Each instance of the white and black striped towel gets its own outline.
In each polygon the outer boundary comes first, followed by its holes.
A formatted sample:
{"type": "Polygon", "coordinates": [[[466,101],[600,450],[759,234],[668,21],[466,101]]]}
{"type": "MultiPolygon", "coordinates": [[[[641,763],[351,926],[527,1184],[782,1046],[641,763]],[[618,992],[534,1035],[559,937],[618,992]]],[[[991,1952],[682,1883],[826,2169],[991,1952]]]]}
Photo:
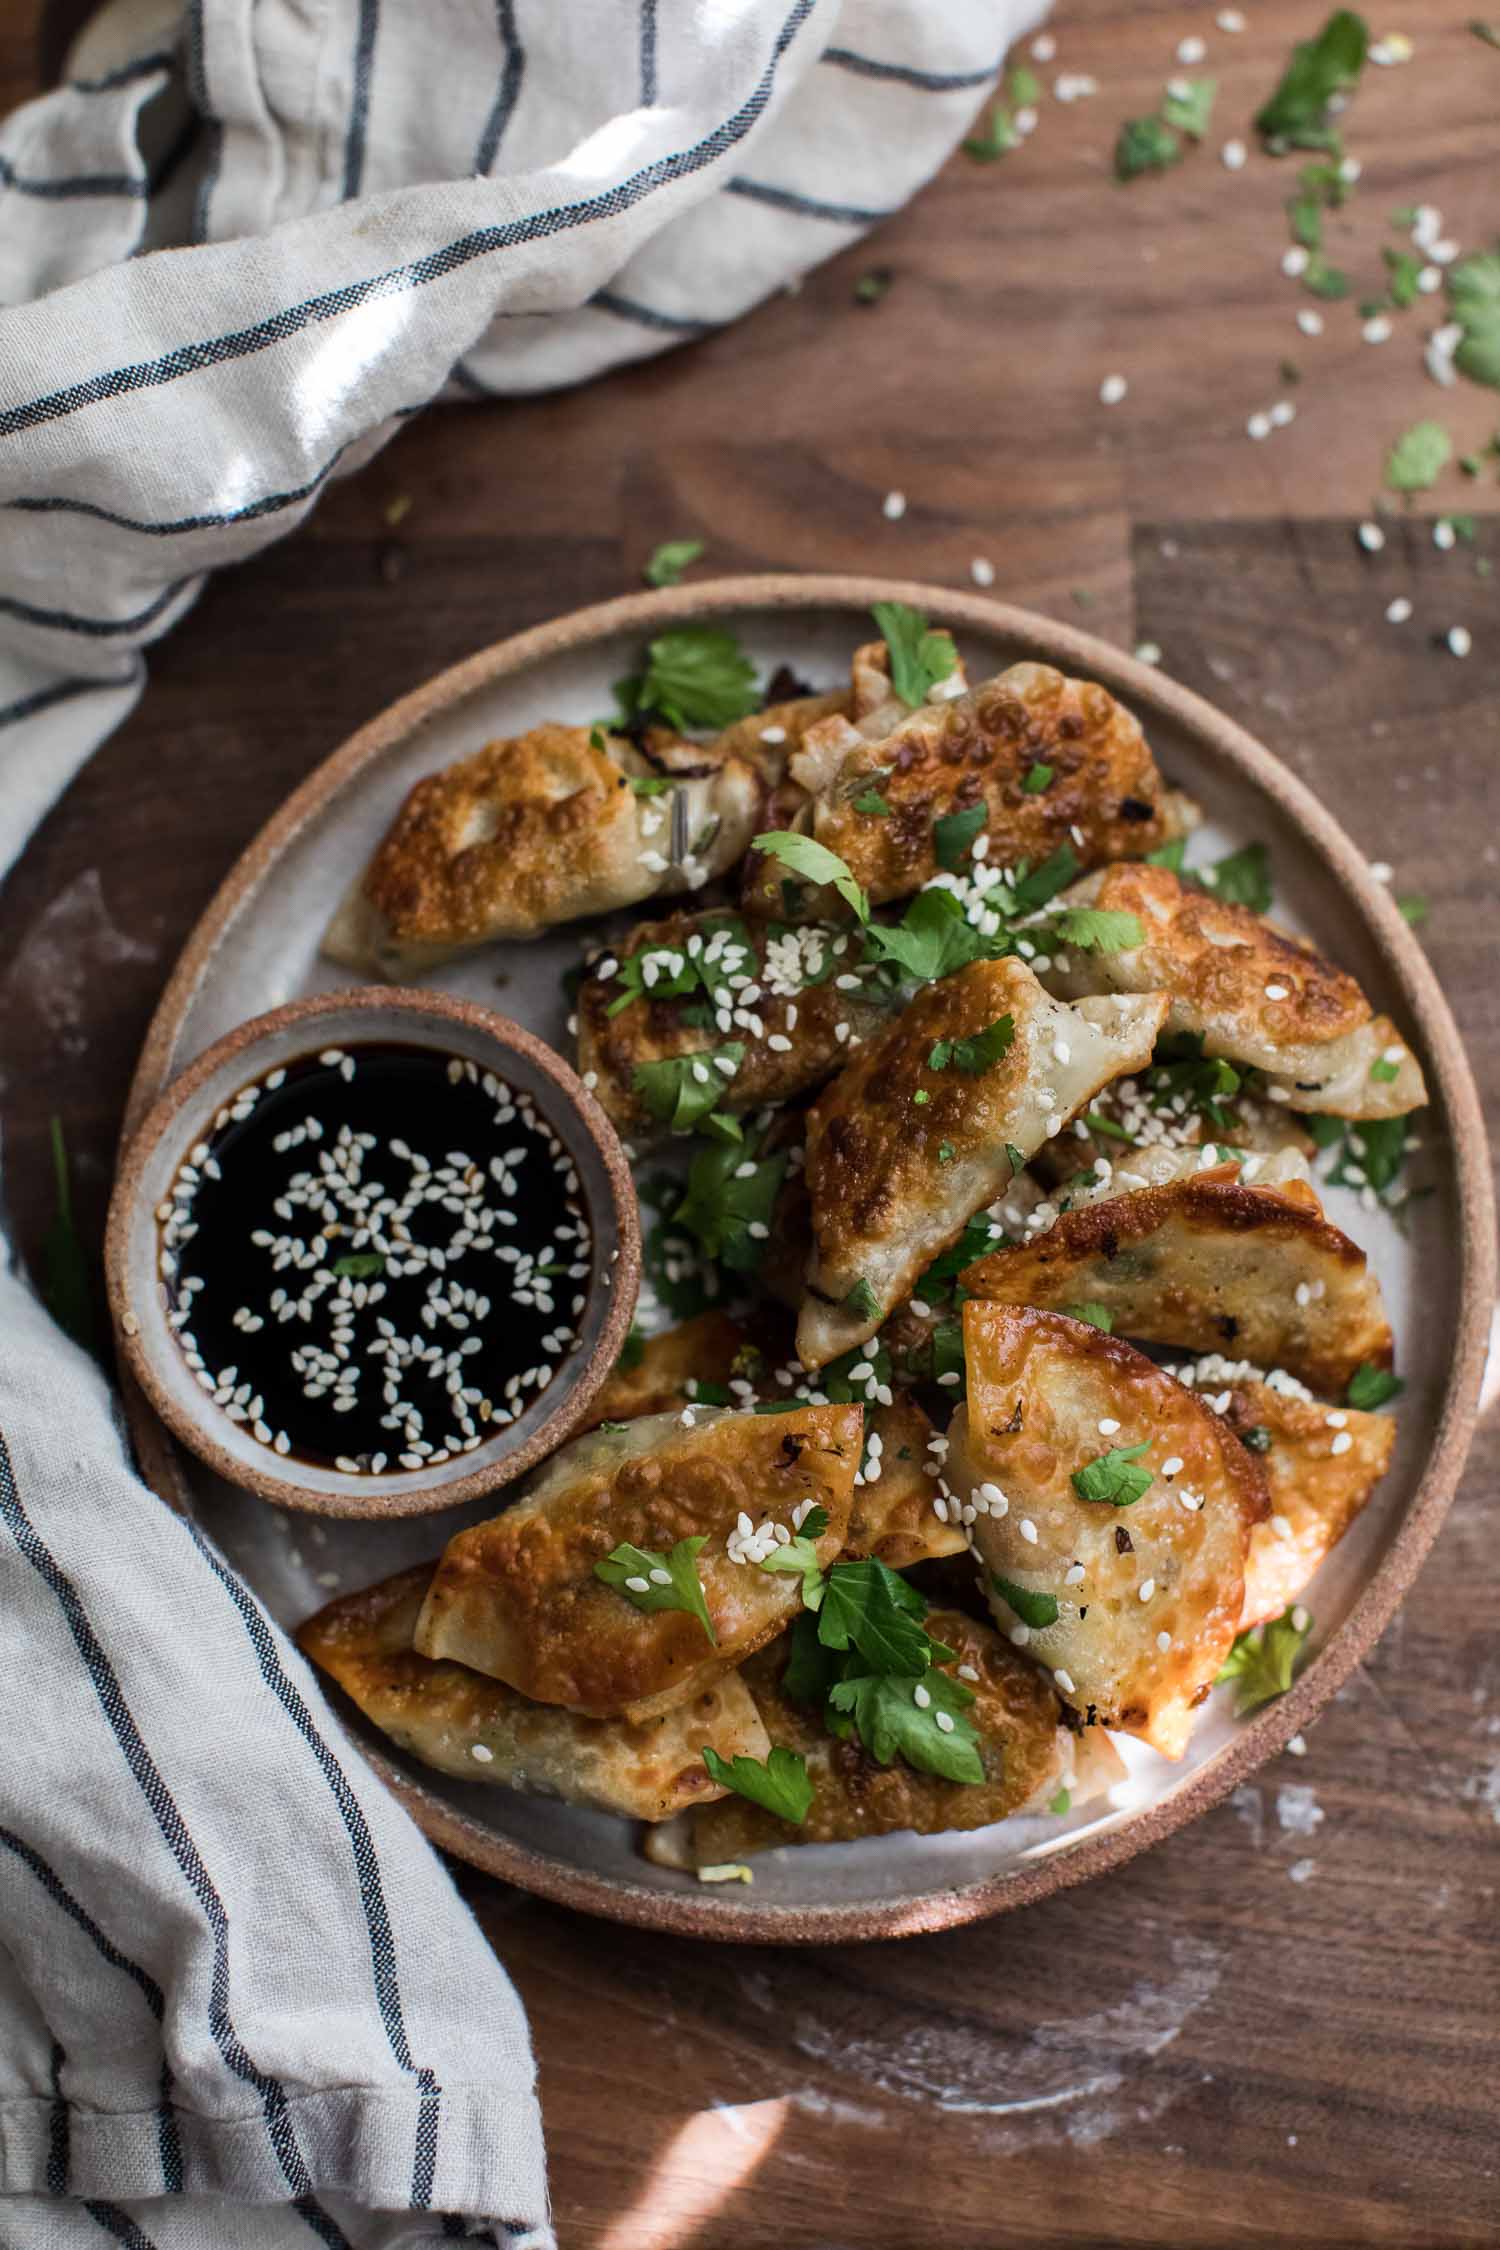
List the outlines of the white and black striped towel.
{"type": "MultiPolygon", "coordinates": [[[[421,406],[443,394],[483,399],[573,382],[729,321],[898,207],[939,166],[1038,0],[271,0],[116,0],[83,39],[65,84],[0,127],[0,655],[0,878],[49,804],[142,691],[145,647],[190,607],[207,573],[279,537],[421,406]]],[[[113,2239],[145,2250],[249,2250],[311,2243],[389,2250],[470,2233],[511,2244],[551,2244],[531,2054],[518,2000],[436,1860],[342,1737],[305,1666],[211,1549],[139,1484],[124,1454],[105,1380],[53,1327],[0,1254],[0,1591],[7,1717],[0,1795],[0,2240],[11,2250],[113,2239]]]]}

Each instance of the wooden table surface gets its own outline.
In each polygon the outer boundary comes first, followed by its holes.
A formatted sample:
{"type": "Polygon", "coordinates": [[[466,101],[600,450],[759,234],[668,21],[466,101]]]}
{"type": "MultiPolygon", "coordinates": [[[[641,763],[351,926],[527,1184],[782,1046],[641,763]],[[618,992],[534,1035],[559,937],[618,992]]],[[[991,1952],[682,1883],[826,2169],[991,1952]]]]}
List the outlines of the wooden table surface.
{"type": "MultiPolygon", "coordinates": [[[[658,539],[700,535],[718,568],[863,568],[957,585],[987,556],[1000,595],[1163,650],[1166,666],[1244,721],[1329,798],[1359,841],[1432,905],[1423,935],[1490,1096],[1500,1090],[1500,992],[1495,935],[1500,583],[1474,566],[1500,554],[1500,482],[1450,475],[1371,557],[1355,544],[1393,435],[1435,414],[1467,450],[1500,425],[1500,395],[1427,380],[1418,340],[1437,320],[1425,298],[1384,345],[1364,344],[1354,304],[1330,304],[1316,340],[1294,325],[1313,300],[1279,272],[1291,164],[1217,161],[1322,11],[1309,0],[1251,0],[1244,34],[1217,31],[1211,9],[1069,0],[1055,26],[1059,69],[1092,72],[1100,92],[1065,108],[1048,95],[1033,141],[993,167],[957,158],[908,212],[731,331],[566,396],[427,415],[292,539],[216,583],[153,659],[146,700],[46,822],[0,898],[0,1116],[9,1203],[30,1246],[48,1219],[47,1118],[66,1120],[84,1222],[98,1231],[127,1074],[173,955],[231,861],[294,782],[381,704],[480,643],[633,584],[658,539]],[[1119,120],[1153,108],[1186,33],[1207,36],[1221,130],[1174,174],[1116,186],[1108,154],[1119,120]],[[1429,519],[1446,507],[1479,516],[1477,545],[1437,552],[1429,519]],[[1256,445],[1245,420],[1283,396],[1298,418],[1256,445]],[[878,266],[893,278],[878,306],[853,303],[855,278],[878,266]],[[1097,387],[1111,371],[1130,378],[1126,402],[1106,411],[1097,387]],[[1455,622],[1474,634],[1467,662],[1438,645],[1455,622]],[[1383,621],[1394,594],[1415,602],[1410,624],[1383,621]]],[[[795,1954],[710,1948],[588,1922],[477,1877],[459,1879],[525,1995],[537,2039],[559,2233],[567,2250],[1040,2250],[1078,2244],[1500,2244],[1500,1673],[1493,1529],[1500,1441],[1483,1429],[1449,1527],[1394,1626],[1294,1757],[1109,1881],[982,1927],[908,1943],[795,1954]]],[[[1398,23],[1417,45],[1408,67],[1370,71],[1345,126],[1365,177],[1331,230],[1334,257],[1373,290],[1392,207],[1429,200],[1467,248],[1496,231],[1500,55],[1468,34],[1464,8],[1413,0],[1398,23]]],[[[19,0],[0,22],[0,93],[8,104],[38,84],[38,0],[19,0]]]]}

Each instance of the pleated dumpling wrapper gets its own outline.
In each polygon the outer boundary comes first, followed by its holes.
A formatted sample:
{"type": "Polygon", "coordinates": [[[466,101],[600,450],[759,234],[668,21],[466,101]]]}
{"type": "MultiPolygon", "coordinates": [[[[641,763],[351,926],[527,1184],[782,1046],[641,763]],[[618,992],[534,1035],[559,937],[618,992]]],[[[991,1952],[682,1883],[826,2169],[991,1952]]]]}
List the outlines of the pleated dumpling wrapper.
{"type": "Polygon", "coordinates": [[[1051,999],[1025,962],[1013,956],[973,964],[922,988],[894,1024],[863,1047],[808,1113],[805,1176],[813,1241],[796,1336],[802,1364],[815,1369],[871,1337],[937,1255],[958,1239],[969,1217],[999,1196],[1021,1165],[1109,1080],[1148,1061],[1167,1005],[1164,996],[1112,998],[1070,1006],[1051,999]]]}
{"type": "Polygon", "coordinates": [[[589,1410],[588,1430],[605,1423],[630,1421],[644,1415],[680,1414],[683,1408],[694,1404],[693,1385],[727,1386],[740,1364],[758,1364],[760,1355],[754,1350],[748,1331],[720,1310],[709,1310],[649,1337],[633,1336],[589,1410]]]}
{"type": "Polygon", "coordinates": [[[988,1597],[999,1621],[1047,1666],[1060,1693],[1087,1718],[1142,1737],[1169,1758],[1183,1755],[1195,1706],[1206,1697],[1240,1626],[1250,1532],[1267,1513],[1266,1482],[1256,1458],[1198,1398],[1133,1348],[1089,1325],[1054,1313],[970,1302],[963,1309],[968,1398],[951,1425],[947,1485],[959,1504],[976,1510],[969,1537],[985,1568],[988,1597]]]}
{"type": "Polygon", "coordinates": [[[1206,1053],[1265,1072],[1268,1098],[1295,1109],[1366,1120],[1398,1116],[1425,1104],[1427,1096],[1420,1063],[1387,1017],[1375,1014],[1356,981],[1323,958],[1310,943],[1294,937],[1244,906],[1217,899],[1162,866],[1123,864],[1104,868],[1068,889],[1058,905],[1134,914],[1146,932],[1143,944],[1108,952],[1056,947],[1043,978],[1050,991],[1071,998],[1104,992],[1170,994],[1166,1031],[1199,1035],[1206,1053]]]}
{"type": "Polygon", "coordinates": [[[1351,1527],[1389,1467],[1398,1427],[1395,1416],[1321,1403],[1281,1367],[1268,1372],[1214,1353],[1174,1370],[1257,1456],[1267,1480],[1271,1513],[1253,1531],[1247,1563],[1242,1630],[1276,1617],[1303,1594],[1320,1564],[1351,1527]]]}
{"type": "Polygon", "coordinates": [[[964,1553],[966,1543],[959,1527],[942,1521],[932,1508],[938,1459],[935,1427],[910,1393],[897,1391],[891,1404],[870,1408],[861,1477],[854,1494],[843,1559],[874,1558],[896,1572],[911,1569],[915,1564],[964,1553]]]}
{"type": "Polygon", "coordinates": [[[1358,1246],[1325,1218],[1313,1188],[1296,1178],[1276,1186],[1245,1184],[1238,1161],[1208,1169],[1199,1166],[1168,1182],[1072,1205],[1021,1243],[992,1252],[964,1272],[964,1289],[982,1300],[1061,1311],[1079,1303],[1101,1308],[1118,1335],[1199,1352],[1228,1349],[1262,1366],[1285,1368],[1305,1383],[1340,1394],[1361,1363],[1389,1366],[1394,1346],[1377,1279],[1358,1246]]]}
{"type": "MultiPolygon", "coordinates": [[[[875,904],[915,893],[939,870],[936,821],[980,806],[994,864],[1040,863],[1066,843],[1083,867],[1153,849],[1192,827],[1197,809],[1165,787],[1138,721],[1099,684],[1071,679],[1047,665],[1025,662],[950,698],[942,680],[929,700],[909,710],[891,709],[892,724],[878,735],[837,715],[809,729],[790,769],[811,799],[796,824],[841,858],[875,904]],[[1051,769],[1045,787],[1026,786],[1039,767],[1051,769]],[[869,792],[879,793],[887,812],[869,809],[869,792]]],[[[751,858],[745,895],[747,910],[779,913],[779,870],[751,858]]]]}
{"type": "Polygon", "coordinates": [[[346,896],[323,941],[325,955],[353,969],[391,979],[410,978],[491,941],[532,939],[550,927],[666,894],[690,891],[737,863],[755,831],[766,788],[753,764],[660,732],[647,738],[647,747],[597,728],[544,724],[515,739],[497,741],[414,785],[369,865],[346,896]]]}
{"type": "Polygon", "coordinates": [[[455,1534],[439,1563],[414,1636],[422,1654],[453,1659],[508,1683],[526,1696],[595,1716],[640,1720],[675,1707],[785,1627],[801,1605],[801,1577],[743,1556],[741,1516],[757,1531],[768,1522],[794,1535],[808,1508],[824,1509],[828,1524],[815,1543],[818,1564],[831,1564],[843,1543],[862,1441],[862,1409],[846,1406],[804,1407],[769,1416],[707,1408],[637,1419],[616,1430],[597,1430],[561,1449],[501,1516],[455,1534]],[[680,1543],[698,1537],[703,1546],[677,1565],[686,1585],[696,1580],[709,1625],[692,1608],[660,1606],[674,1590],[651,1579],[644,1564],[609,1584],[595,1570],[623,1546],[657,1558],[661,1570],[680,1543]]]}
{"type": "Polygon", "coordinates": [[[455,1663],[423,1657],[412,1648],[412,1633],[433,1571],[425,1564],[329,1604],[299,1628],[296,1638],[305,1652],[397,1746],[440,1772],[469,1781],[497,1784],[655,1823],[719,1795],[701,1757],[705,1744],[727,1760],[740,1753],[762,1760],[770,1747],[752,1697],[735,1672],[726,1673],[674,1710],[643,1722],[589,1719],[555,1705],[534,1704],[502,1684],[455,1663]]]}
{"type": "Polygon", "coordinates": [[[955,1655],[938,1668],[953,1677],[958,1671],[975,1698],[964,1714],[976,1727],[983,1780],[961,1783],[913,1767],[899,1754],[884,1766],[853,1736],[843,1741],[829,1732],[818,1709],[792,1699],[781,1686],[789,1649],[785,1640],[763,1649],[742,1670],[771,1743],[802,1755],[815,1790],[804,1823],[789,1823],[736,1795],[646,1838],[647,1856],[663,1864],[696,1867],[732,1863],[777,1845],[846,1842],[903,1831],[927,1834],[982,1828],[1019,1813],[1044,1811],[1064,1788],[1078,1804],[1123,1777],[1125,1768],[1100,1728],[1071,1733],[1046,1675],[1015,1652],[998,1632],[957,1609],[928,1612],[925,1629],[955,1655]]]}

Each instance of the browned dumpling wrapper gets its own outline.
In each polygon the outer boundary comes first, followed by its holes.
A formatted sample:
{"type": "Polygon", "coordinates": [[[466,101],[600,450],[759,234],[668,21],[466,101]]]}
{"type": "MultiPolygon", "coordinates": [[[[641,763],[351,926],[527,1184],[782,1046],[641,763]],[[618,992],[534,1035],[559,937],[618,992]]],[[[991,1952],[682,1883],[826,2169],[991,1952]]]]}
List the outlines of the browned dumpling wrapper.
{"type": "Polygon", "coordinates": [[[1389,1365],[1394,1345],[1379,1286],[1361,1248],[1325,1218],[1313,1189],[1295,1179],[1279,1186],[1246,1185],[1237,1162],[1068,1208],[1024,1242],[994,1251],[965,1271],[965,1291],[987,1301],[1062,1311],[1079,1304],[1102,1307],[1117,1335],[1199,1351],[1233,1351],[1261,1365],[1280,1367],[1317,1388],[1341,1392],[1361,1362],[1389,1365]]]}
{"type": "Polygon", "coordinates": [[[906,1570],[920,1562],[963,1553],[967,1544],[958,1526],[940,1519],[932,1507],[939,1481],[927,1471],[936,1466],[933,1425],[918,1403],[907,1394],[898,1393],[890,1406],[877,1406],[870,1411],[862,1480],[855,1488],[842,1559],[874,1558],[894,1570],[906,1570]],[[872,1460],[875,1439],[880,1443],[872,1460]]]}
{"type": "Polygon", "coordinates": [[[552,1796],[632,1818],[658,1822],[720,1794],[703,1763],[705,1745],[727,1760],[741,1754],[763,1760],[770,1746],[752,1698],[736,1673],[726,1673],[670,1712],[635,1725],[623,1720],[594,1720],[551,1705],[533,1704],[502,1684],[454,1663],[427,1659],[412,1648],[412,1634],[433,1572],[423,1565],[329,1604],[299,1628],[296,1638],[305,1652],[396,1745],[437,1770],[463,1780],[552,1796]]]}
{"type": "Polygon", "coordinates": [[[792,1527],[794,1509],[804,1502],[827,1510],[827,1529],[815,1544],[820,1564],[833,1562],[845,1537],[862,1436],[862,1409],[852,1405],[801,1408],[767,1417],[707,1407],[631,1421],[618,1431],[597,1430],[561,1449],[502,1516],[456,1533],[441,1558],[414,1637],[422,1654],[464,1662],[539,1702],[559,1704],[592,1716],[642,1720],[680,1704],[787,1625],[801,1605],[800,1577],[729,1559],[740,1514],[758,1528],[766,1519],[792,1527]],[[681,1610],[640,1611],[625,1593],[597,1578],[594,1567],[623,1543],[666,1555],[680,1540],[704,1535],[696,1566],[717,1639],[711,1644],[698,1617],[681,1610]]]}
{"type": "MultiPolygon", "coordinates": [[[[853,1737],[844,1741],[828,1733],[821,1712],[786,1697],[780,1685],[788,1651],[784,1641],[763,1649],[741,1669],[770,1742],[804,1756],[815,1795],[805,1823],[790,1824],[735,1794],[691,1816],[691,1833],[647,1838],[647,1855],[670,1865],[704,1866],[743,1860],[756,1852],[787,1844],[827,1844],[904,1831],[926,1834],[978,1829],[1024,1811],[1040,1811],[1074,1776],[1074,1737],[1063,1723],[1058,1699],[1045,1674],[1016,1653],[996,1631],[957,1610],[933,1610],[925,1618],[926,1631],[955,1654],[941,1669],[952,1677],[961,1665],[974,1700],[965,1713],[977,1730],[984,1781],[964,1784],[915,1769],[899,1756],[884,1767],[853,1737]]],[[[1109,1770],[1094,1767],[1096,1782],[1109,1770]]]]}
{"type": "Polygon", "coordinates": [[[999,1195],[1013,1175],[1012,1148],[1025,1160],[1108,1080],[1148,1059],[1166,1006],[1162,997],[1088,1002],[1075,1009],[1052,1001],[1024,962],[1010,957],[977,963],[921,989],[895,1023],[864,1047],[809,1112],[805,1174],[813,1241],[796,1343],[804,1365],[818,1367],[872,1336],[934,1257],[958,1237],[970,1216],[999,1195]],[[966,1068],[951,1052],[955,1044],[982,1038],[1005,1017],[1013,1026],[1008,1046],[984,1067],[966,1068]]]}
{"type": "Polygon", "coordinates": [[[640,1338],[627,1366],[624,1354],[592,1404],[584,1429],[675,1411],[693,1403],[690,1384],[725,1386],[752,1348],[748,1331],[721,1311],[708,1311],[645,1339],[640,1338]]]}
{"type": "MultiPolygon", "coordinates": [[[[934,701],[902,714],[877,738],[837,717],[810,728],[790,772],[809,792],[810,804],[798,825],[843,859],[875,903],[908,896],[938,872],[934,825],[939,818],[983,804],[992,862],[1037,864],[1068,842],[1083,867],[1149,850],[1187,830],[1197,816],[1188,802],[1166,789],[1138,721],[1098,684],[1070,679],[1049,666],[1025,661],[963,694],[934,701]],[[859,810],[857,801],[873,789],[890,805],[888,815],[859,810]],[[1046,789],[1027,790],[1024,779],[1038,763],[1052,768],[1046,789]]],[[[745,894],[747,911],[778,911],[779,877],[751,859],[745,894]]]]}
{"type": "Polygon", "coordinates": [[[1247,1562],[1242,1630],[1279,1615],[1304,1592],[1320,1564],[1353,1524],[1389,1466],[1398,1427],[1394,1416],[1322,1404],[1280,1372],[1269,1382],[1248,1365],[1213,1354],[1176,1371],[1254,1452],[1268,1483],[1270,1515],[1253,1530],[1247,1562]]]}
{"type": "Polygon", "coordinates": [[[1125,864],[1101,869],[1063,893],[1060,908],[1087,906],[1134,914],[1146,932],[1142,945],[1107,952],[1060,948],[1043,975],[1049,989],[1062,996],[1166,991],[1172,1000],[1165,1030],[1201,1034],[1206,1052],[1266,1072],[1269,1097],[1294,1109],[1366,1120],[1405,1114],[1428,1099],[1420,1065],[1387,1016],[1376,1016],[1355,979],[1325,960],[1314,947],[1245,907],[1219,900],[1162,867],[1125,864]]]}
{"type": "Polygon", "coordinates": [[[1133,1348],[1089,1325],[1050,1312],[970,1302],[963,1309],[968,1395],[952,1426],[947,1482],[960,1506],[976,1510],[969,1537],[990,1575],[988,1593],[997,1617],[1051,1672],[1058,1689],[1084,1716],[1142,1737],[1168,1757],[1181,1757],[1195,1706],[1206,1697],[1240,1626],[1249,1534],[1267,1512],[1266,1483],[1257,1460],[1197,1397],[1133,1348]],[[1150,1487],[1131,1505],[1084,1500],[1071,1480],[1101,1456],[1145,1443],[1137,1465],[1151,1474],[1150,1487]],[[995,1583],[997,1575],[1024,1593],[1056,1601],[1057,1619],[1042,1629],[1029,1628],[995,1583]]]}
{"type": "Polygon", "coordinates": [[[821,1084],[841,1066],[854,1045],[891,1018],[892,998],[877,976],[861,965],[848,933],[815,925],[781,926],[717,914],[679,914],[637,926],[626,944],[600,958],[612,973],[601,977],[597,962],[583,979],[577,995],[578,1068],[615,1125],[637,1138],[666,1131],[634,1089],[637,1068],[666,1059],[694,1056],[720,1081],[716,1107],[733,1112],[785,1103],[821,1084]],[[708,945],[742,982],[739,990],[721,986],[711,1024],[688,1022],[683,1011],[708,1006],[701,986],[675,996],[644,992],[618,1006],[628,990],[620,981],[619,965],[644,952],[660,963],[666,979],[679,972],[695,944],[699,953],[708,945]],[[743,1050],[732,1070],[722,1070],[715,1058],[732,1045],[743,1050]]]}
{"type": "Polygon", "coordinates": [[[737,863],[758,825],[765,785],[754,765],[660,732],[647,737],[647,748],[599,729],[548,724],[495,743],[415,784],[364,874],[349,892],[324,938],[323,952],[352,969],[391,978],[413,976],[493,940],[527,940],[556,925],[698,886],[737,863]],[[639,794],[631,778],[671,783],[662,794],[639,794]]]}

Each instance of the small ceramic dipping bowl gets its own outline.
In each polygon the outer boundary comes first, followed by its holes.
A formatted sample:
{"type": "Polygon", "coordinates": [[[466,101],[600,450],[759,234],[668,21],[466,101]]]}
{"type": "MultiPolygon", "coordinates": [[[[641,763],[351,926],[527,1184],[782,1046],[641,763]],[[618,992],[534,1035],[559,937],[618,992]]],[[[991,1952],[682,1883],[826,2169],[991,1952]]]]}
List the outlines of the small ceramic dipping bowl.
{"type": "MultiPolygon", "coordinates": [[[[108,1294],[118,1352],[164,1421],[185,1445],[224,1478],[280,1505],[336,1516],[388,1517],[429,1512],[472,1500],[503,1486],[548,1454],[579,1426],[620,1353],[636,1301],[641,1251],[636,1197],[618,1137],[597,1103],[556,1053],[510,1020],[467,1002],[425,991],[385,987],[342,991],[300,1000],[243,1024],[207,1049],[166,1088],[125,1150],[105,1235],[108,1294]],[[394,1280],[368,1305],[379,1256],[348,1256],[321,1276],[311,1317],[285,1311],[288,1295],[307,1304],[307,1269],[276,1262],[263,1212],[228,1196],[238,1130],[280,1072],[318,1067],[337,1088],[340,1063],[352,1093],[355,1064],[418,1048],[447,1059],[445,1074],[412,1060],[440,1166],[453,1143],[440,1109],[448,1085],[468,1102],[469,1194],[486,1200],[492,1159],[515,1215],[500,1224],[523,1225],[537,1207],[536,1143],[512,1183],[502,1167],[528,1116],[546,1132],[559,1197],[569,1176],[589,1229],[570,1278],[528,1286],[515,1262],[486,1264],[482,1286],[407,1323],[423,1346],[482,1353],[503,1340],[520,1363],[553,1365],[544,1389],[523,1383],[501,1419],[489,1401],[463,1409],[470,1449],[447,1452],[436,1422],[418,1461],[405,1434],[382,1435],[378,1420],[388,1364],[371,1354],[356,1378],[343,1373],[356,1318],[367,1349],[380,1300],[398,1288],[394,1280]],[[321,1353],[326,1397],[348,1394],[349,1468],[332,1449],[301,1456],[281,1426],[303,1389],[290,1354],[321,1353]],[[196,1309],[211,1303],[216,1260],[224,1273],[255,1275],[233,1317],[207,1362],[196,1309]],[[198,1237],[185,1181],[216,1181],[217,1211],[198,1237]],[[258,1397],[222,1380],[244,1360],[261,1384],[258,1397]],[[476,1139],[476,1110],[499,1084],[476,1139]],[[182,1297],[189,1271],[206,1295],[182,1297]],[[268,1365],[286,1380],[277,1393],[264,1375],[268,1365]],[[558,1351],[561,1328],[577,1338],[558,1351]]],[[[327,1133],[284,1159],[311,1184],[326,1174],[320,1155],[349,1163],[339,1178],[358,1179],[359,1152],[344,1149],[332,1118],[327,1133]]],[[[309,1246],[318,1233],[317,1195],[310,1184],[269,1223],[309,1246]]],[[[467,1227],[460,1183],[434,1213],[443,1228],[467,1227]]],[[[478,1391],[487,1361],[450,1358],[478,1391]]],[[[369,1160],[392,1171],[392,1148],[411,1149],[394,1139],[369,1160]]]]}

